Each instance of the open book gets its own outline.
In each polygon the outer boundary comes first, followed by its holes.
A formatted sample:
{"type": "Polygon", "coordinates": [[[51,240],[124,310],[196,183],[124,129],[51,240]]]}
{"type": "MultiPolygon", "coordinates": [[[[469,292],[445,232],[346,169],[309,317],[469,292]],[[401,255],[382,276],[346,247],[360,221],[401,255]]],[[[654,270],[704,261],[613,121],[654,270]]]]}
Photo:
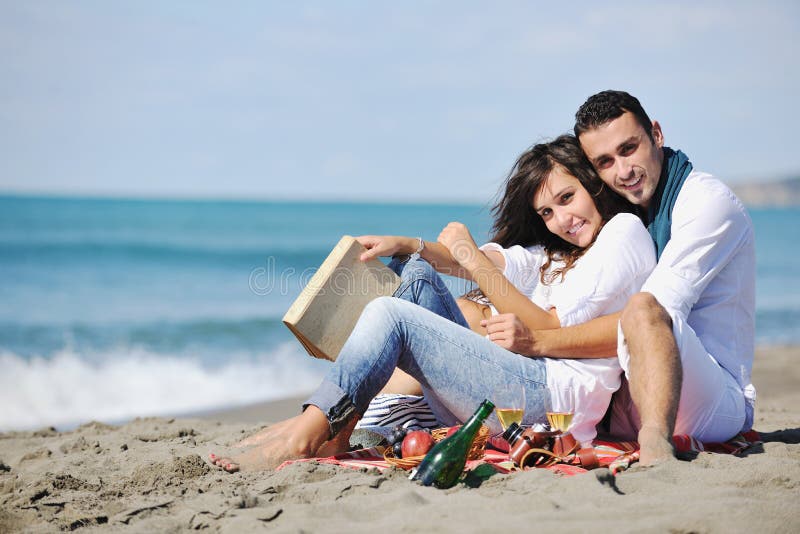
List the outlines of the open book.
{"type": "Polygon", "coordinates": [[[400,278],[377,258],[364,262],[358,258],[366,249],[351,236],[343,236],[283,317],[283,321],[312,356],[334,361],[353,329],[365,306],[372,300],[380,296],[391,296],[401,283],[400,278]]]}

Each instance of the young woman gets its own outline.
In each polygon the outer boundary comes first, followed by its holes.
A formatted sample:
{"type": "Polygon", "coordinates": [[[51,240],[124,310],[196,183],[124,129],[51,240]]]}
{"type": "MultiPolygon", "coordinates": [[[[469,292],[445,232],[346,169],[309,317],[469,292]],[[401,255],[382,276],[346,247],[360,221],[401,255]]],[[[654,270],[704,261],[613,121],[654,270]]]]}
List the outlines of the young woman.
{"type": "MultiPolygon", "coordinates": [[[[364,236],[359,239],[368,250],[363,257],[414,253],[408,261],[396,258],[391,264],[404,281],[395,297],[379,298],[369,304],[321,385],[305,404],[301,415],[274,425],[240,444],[253,447],[233,457],[210,456],[213,463],[229,471],[273,468],[288,459],[334,454],[347,448],[349,434],[373,397],[385,386],[397,366],[420,383],[427,403],[441,423],[450,425],[465,421],[484,398],[493,399],[499,392],[523,387],[526,392],[525,423],[545,421],[545,399],[551,388],[571,387],[575,394],[575,417],[572,430],[578,440],[590,441],[613,393],[620,385],[620,370],[614,353],[598,359],[533,358],[524,356],[529,340],[525,332],[577,324],[621,309],[656,264],[651,238],[636,216],[623,212],[625,206],[602,186],[573,136],[562,136],[549,143],[536,145],[519,158],[506,184],[506,193],[495,209],[494,242],[479,249],[463,224],[451,223],[441,233],[437,243],[425,243],[418,239],[388,236],[364,236]],[[474,280],[499,314],[482,322],[488,333],[487,337],[469,330],[467,321],[434,269],[474,280]]],[[[501,429],[494,417],[487,422],[494,433],[501,429]]]]}

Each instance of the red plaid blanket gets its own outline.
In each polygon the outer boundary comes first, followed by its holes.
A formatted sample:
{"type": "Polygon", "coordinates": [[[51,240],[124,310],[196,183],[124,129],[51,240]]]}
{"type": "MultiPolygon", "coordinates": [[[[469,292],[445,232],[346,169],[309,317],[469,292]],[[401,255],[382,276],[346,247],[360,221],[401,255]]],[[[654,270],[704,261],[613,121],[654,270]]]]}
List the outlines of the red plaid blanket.
{"type": "MultiPolygon", "coordinates": [[[[761,443],[759,434],[755,431],[751,430],[732,439],[725,443],[702,443],[690,436],[680,435],[672,437],[678,454],[705,451],[738,455],[754,445],[761,443]]],[[[382,448],[368,448],[354,451],[326,458],[314,458],[288,461],[278,466],[279,470],[293,463],[313,461],[356,469],[367,468],[375,468],[382,471],[390,467],[389,463],[384,460],[382,448]]],[[[639,459],[638,443],[634,442],[612,442],[595,440],[594,449],[601,467],[608,467],[614,475],[623,471],[639,459]]],[[[467,463],[465,469],[470,470],[487,463],[500,473],[507,473],[518,470],[508,458],[507,453],[491,449],[486,449],[484,457],[467,463]]],[[[568,455],[562,462],[543,468],[568,476],[586,472],[576,455],[568,455]]]]}

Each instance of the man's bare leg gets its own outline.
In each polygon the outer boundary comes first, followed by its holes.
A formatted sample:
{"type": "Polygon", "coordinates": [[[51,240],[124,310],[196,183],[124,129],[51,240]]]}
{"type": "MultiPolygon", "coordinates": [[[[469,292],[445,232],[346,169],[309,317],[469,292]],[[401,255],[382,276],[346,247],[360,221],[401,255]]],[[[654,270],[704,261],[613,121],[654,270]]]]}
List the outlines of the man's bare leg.
{"type": "Polygon", "coordinates": [[[671,320],[666,311],[650,293],[639,293],[631,298],[623,311],[620,321],[630,355],[630,390],[632,398],[639,412],[641,423],[638,438],[640,449],[640,462],[645,466],[674,458],[672,439],[681,391],[682,371],[680,356],[673,334],[671,320]]]}
{"type": "Polygon", "coordinates": [[[262,442],[243,453],[228,456],[211,454],[210,459],[213,463],[230,472],[274,469],[285,461],[289,460],[313,457],[328,438],[330,431],[328,421],[323,412],[312,404],[301,415],[286,421],[271,435],[262,442]]]}

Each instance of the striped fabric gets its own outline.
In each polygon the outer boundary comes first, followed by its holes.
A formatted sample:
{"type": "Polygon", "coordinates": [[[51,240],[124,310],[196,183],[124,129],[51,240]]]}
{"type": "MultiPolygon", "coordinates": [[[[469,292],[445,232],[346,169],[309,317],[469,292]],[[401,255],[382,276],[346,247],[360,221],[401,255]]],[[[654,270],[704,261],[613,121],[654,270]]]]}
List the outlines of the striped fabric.
{"type": "Polygon", "coordinates": [[[438,421],[425,400],[422,396],[394,394],[385,394],[374,397],[363,416],[355,428],[362,428],[380,433],[385,436],[397,425],[411,430],[426,429],[434,429],[442,426],[438,421]]]}

